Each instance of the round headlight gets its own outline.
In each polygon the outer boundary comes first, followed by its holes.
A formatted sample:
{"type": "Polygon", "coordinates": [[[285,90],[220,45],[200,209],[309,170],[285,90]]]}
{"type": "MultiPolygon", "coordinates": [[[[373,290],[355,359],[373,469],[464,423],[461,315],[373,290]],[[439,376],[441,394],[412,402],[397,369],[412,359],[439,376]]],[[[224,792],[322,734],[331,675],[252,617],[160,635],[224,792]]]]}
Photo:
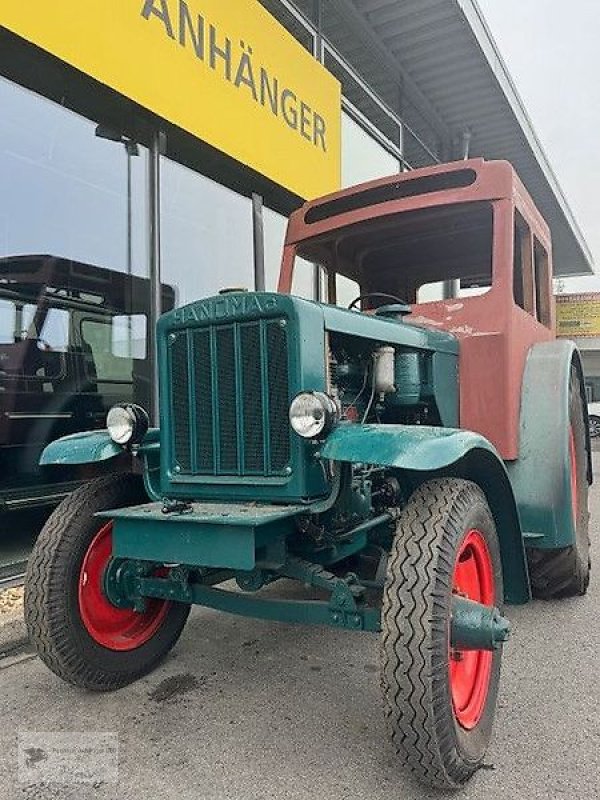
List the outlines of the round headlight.
{"type": "Polygon", "coordinates": [[[106,425],[109,435],[114,442],[120,445],[137,444],[142,440],[148,430],[149,420],[147,413],[142,407],[134,404],[120,404],[112,407],[107,414],[106,425]]]}
{"type": "Polygon", "coordinates": [[[327,433],[331,428],[337,419],[338,414],[335,402],[327,395],[321,392],[302,392],[295,397],[290,405],[289,414],[290,423],[294,431],[303,438],[315,438],[327,433]]]}

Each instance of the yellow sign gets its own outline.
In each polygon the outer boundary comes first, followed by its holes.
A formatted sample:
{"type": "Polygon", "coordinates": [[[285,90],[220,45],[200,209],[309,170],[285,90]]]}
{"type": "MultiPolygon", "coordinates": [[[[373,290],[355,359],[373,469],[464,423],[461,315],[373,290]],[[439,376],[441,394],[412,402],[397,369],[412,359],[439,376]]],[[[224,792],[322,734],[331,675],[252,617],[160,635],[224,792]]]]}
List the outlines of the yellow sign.
{"type": "Polygon", "coordinates": [[[600,337],[600,293],[586,293],[571,295],[556,295],[556,322],[557,336],[569,338],[580,337],[600,337]]]}
{"type": "Polygon", "coordinates": [[[341,91],[339,83],[255,0],[103,0],[97,3],[75,0],[1,0],[0,25],[31,42],[302,197],[308,199],[339,188],[341,165],[341,91]]]}

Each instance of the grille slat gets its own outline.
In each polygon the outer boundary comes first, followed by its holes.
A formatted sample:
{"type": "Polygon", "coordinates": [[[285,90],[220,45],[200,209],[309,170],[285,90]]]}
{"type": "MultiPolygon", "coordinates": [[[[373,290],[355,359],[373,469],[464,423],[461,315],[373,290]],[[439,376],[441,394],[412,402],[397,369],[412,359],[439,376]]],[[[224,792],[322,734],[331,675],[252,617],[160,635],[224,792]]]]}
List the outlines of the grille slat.
{"type": "Polygon", "coordinates": [[[289,424],[287,419],[289,400],[288,338],[285,321],[277,319],[215,325],[178,332],[171,344],[170,370],[171,408],[173,423],[172,459],[179,473],[203,476],[221,476],[251,475],[267,477],[284,474],[291,457],[289,424]]]}
{"type": "Polygon", "coordinates": [[[287,350],[286,346],[286,329],[277,321],[267,323],[268,385],[270,449],[271,470],[278,473],[286,466],[290,456],[290,448],[288,414],[288,396],[289,390],[287,350]]]}
{"type": "Polygon", "coordinates": [[[196,448],[196,457],[197,469],[200,474],[212,474],[214,469],[213,415],[212,400],[212,381],[210,335],[209,330],[197,330],[192,334],[194,366],[194,391],[195,407],[203,412],[195,414],[197,435],[196,448]]]}
{"type": "Polygon", "coordinates": [[[264,409],[261,379],[262,369],[262,356],[260,337],[260,327],[255,324],[242,326],[240,333],[242,376],[242,406],[244,437],[244,461],[243,468],[246,473],[261,473],[265,470],[264,447],[264,430],[263,419],[264,409]]]}
{"type": "MultiPolygon", "coordinates": [[[[216,396],[219,400],[219,422],[218,426],[219,438],[218,458],[219,470],[220,474],[236,474],[238,469],[237,429],[236,392],[234,338],[233,327],[216,328],[217,365],[218,385],[216,396]]],[[[196,410],[201,414],[201,408],[196,410]]]]}
{"type": "Polygon", "coordinates": [[[174,431],[174,454],[177,467],[182,471],[189,471],[191,467],[191,446],[189,408],[188,345],[187,332],[177,334],[172,344],[172,377],[173,417],[180,420],[174,431]]]}

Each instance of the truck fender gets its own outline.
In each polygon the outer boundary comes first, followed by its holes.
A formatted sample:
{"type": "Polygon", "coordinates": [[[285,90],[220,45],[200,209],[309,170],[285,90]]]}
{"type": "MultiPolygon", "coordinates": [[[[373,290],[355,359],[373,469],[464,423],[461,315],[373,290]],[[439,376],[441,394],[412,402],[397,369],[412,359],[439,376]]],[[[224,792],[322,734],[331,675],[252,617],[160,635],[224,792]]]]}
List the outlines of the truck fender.
{"type": "Polygon", "coordinates": [[[528,571],[517,505],[504,464],[491,443],[481,435],[470,431],[438,427],[398,425],[368,425],[342,424],[330,434],[320,450],[323,458],[344,462],[374,464],[400,470],[414,488],[428,479],[445,476],[467,479],[479,485],[486,497],[495,521],[500,543],[506,601],[515,604],[526,603],[531,597],[528,571]]]}
{"type": "MultiPolygon", "coordinates": [[[[73,465],[103,462],[123,454],[127,450],[112,440],[107,430],[80,432],[59,438],[51,442],[44,448],[39,461],[40,465],[73,465]]],[[[159,448],[159,429],[149,429],[139,447],[138,451],[147,457],[155,459],[159,448]]]]}
{"type": "Polygon", "coordinates": [[[575,369],[579,378],[585,422],[588,484],[592,482],[592,468],[588,418],[581,359],[575,344],[567,339],[535,344],[530,350],[526,362],[521,395],[519,459],[506,465],[518,506],[526,542],[537,548],[564,548],[576,541],[572,514],[569,449],[569,387],[571,368],[575,369]]]}
{"type": "Polygon", "coordinates": [[[50,465],[74,465],[101,462],[115,457],[123,453],[123,448],[113,441],[106,430],[80,432],[59,438],[49,443],[44,449],[40,457],[39,463],[43,466],[50,465]]]}

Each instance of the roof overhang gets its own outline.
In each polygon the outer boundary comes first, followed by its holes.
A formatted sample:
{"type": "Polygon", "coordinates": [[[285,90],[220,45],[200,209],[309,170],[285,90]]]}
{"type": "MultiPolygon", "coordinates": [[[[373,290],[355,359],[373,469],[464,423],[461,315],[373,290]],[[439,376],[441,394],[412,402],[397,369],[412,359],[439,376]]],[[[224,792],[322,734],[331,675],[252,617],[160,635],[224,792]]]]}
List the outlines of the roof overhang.
{"type": "Polygon", "coordinates": [[[488,159],[505,159],[511,162],[546,220],[552,232],[555,274],[561,277],[594,274],[592,256],[523,104],[476,0],[330,0],[353,26],[356,33],[362,25],[362,42],[356,36],[356,44],[346,41],[344,49],[358,70],[372,58],[373,49],[365,47],[365,43],[379,48],[380,62],[398,78],[410,103],[438,134],[448,131],[456,146],[465,131],[470,133],[470,157],[482,156],[488,159]]]}

